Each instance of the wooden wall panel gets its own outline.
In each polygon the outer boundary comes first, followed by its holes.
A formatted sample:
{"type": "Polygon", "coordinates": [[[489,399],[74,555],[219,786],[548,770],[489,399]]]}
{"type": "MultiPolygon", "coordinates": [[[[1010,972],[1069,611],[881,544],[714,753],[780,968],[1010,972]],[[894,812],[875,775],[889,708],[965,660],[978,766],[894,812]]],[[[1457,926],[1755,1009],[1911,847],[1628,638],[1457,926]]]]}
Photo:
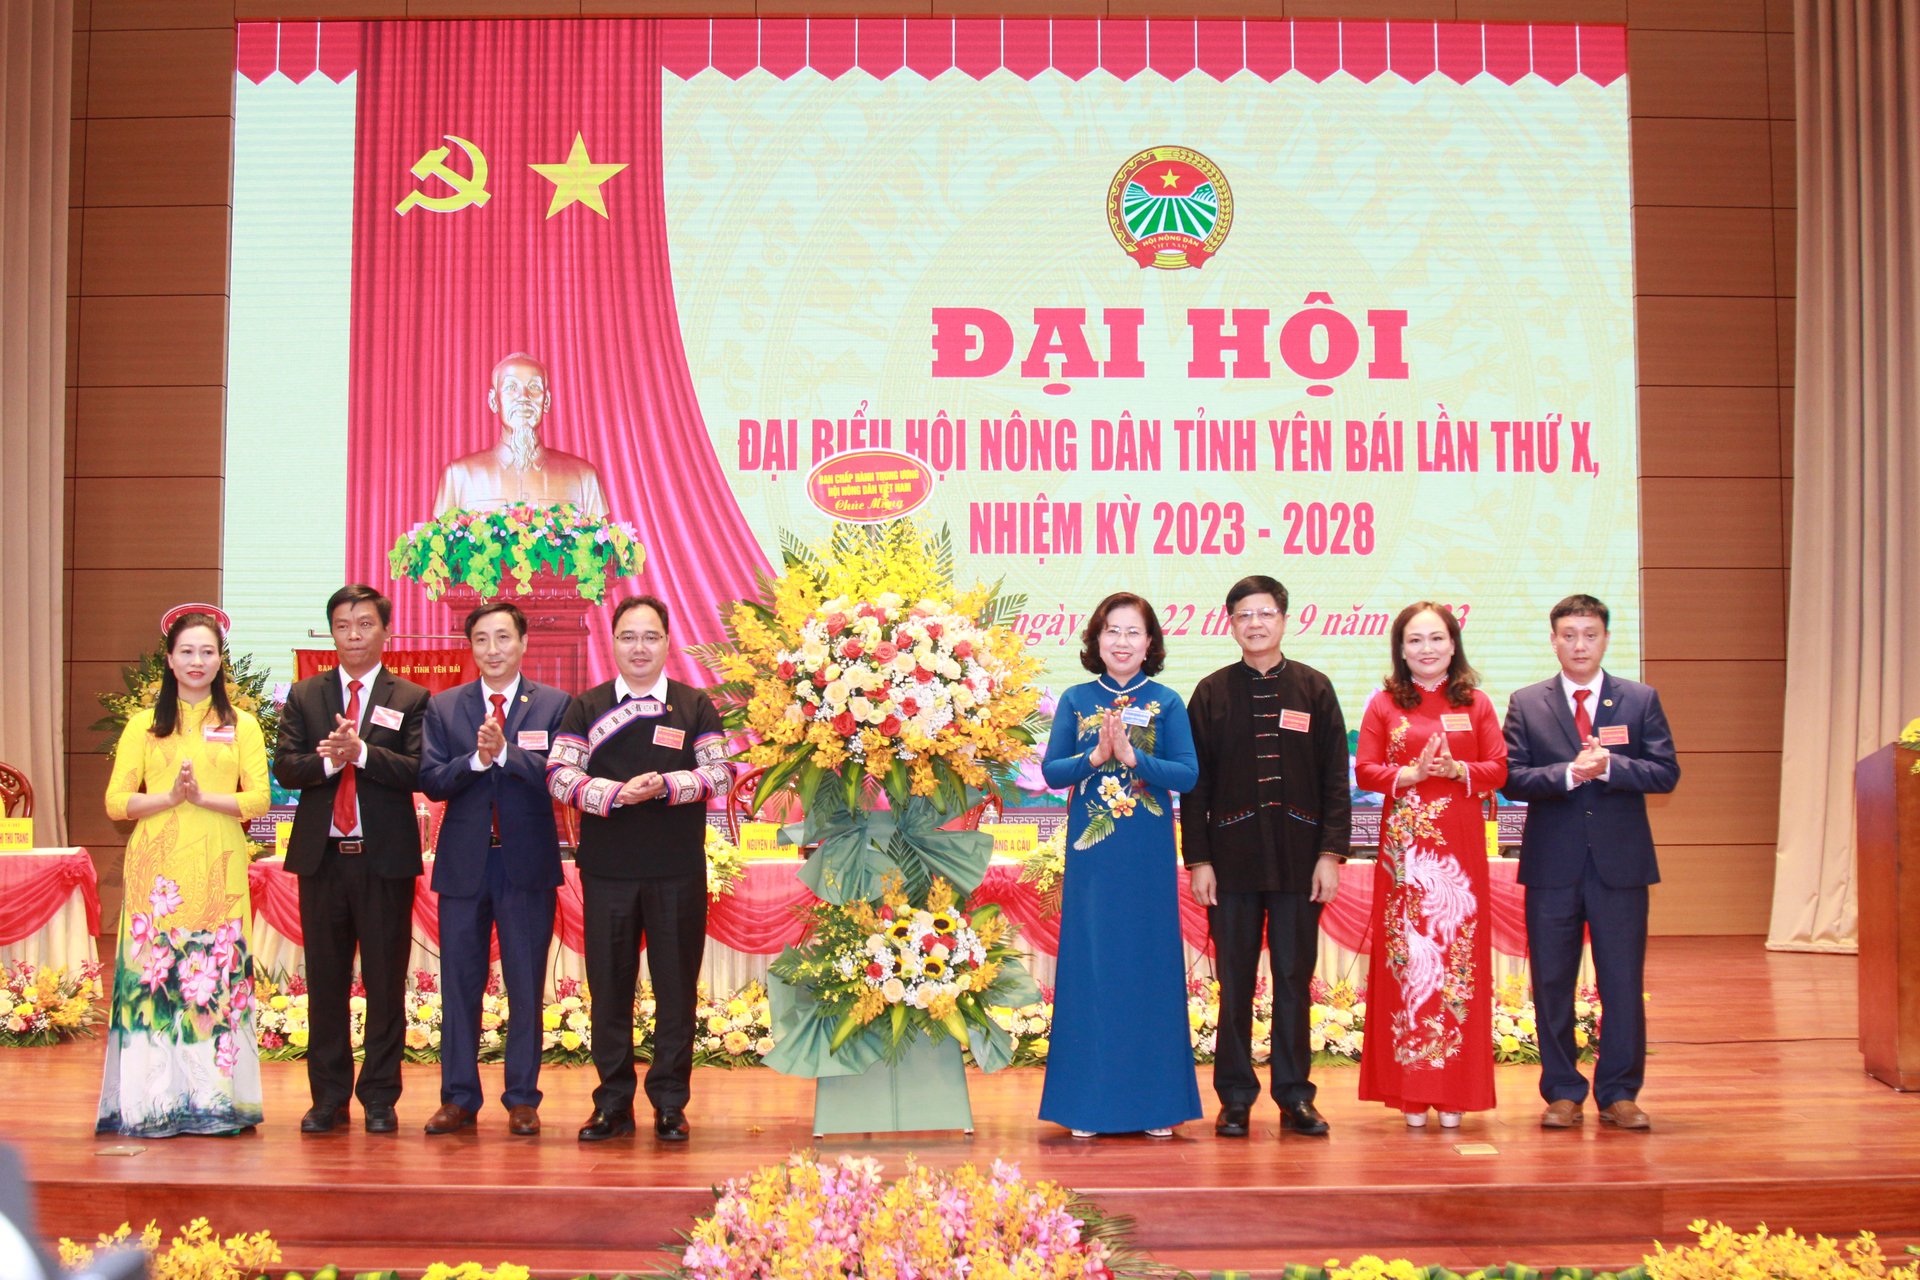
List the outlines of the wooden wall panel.
{"type": "Polygon", "coordinates": [[[233,91],[234,31],[228,26],[210,29],[97,31],[91,35],[88,111],[90,118],[230,115],[233,91]]]}
{"type": "Polygon", "coordinates": [[[1690,751],[1679,747],[1681,778],[1675,792],[1647,799],[1655,839],[1661,847],[1695,844],[1772,844],[1776,838],[1779,764],[1778,753],[1723,753],[1690,751]]]}
{"type": "Polygon", "coordinates": [[[204,117],[175,117],[155,119],[106,119],[89,121],[85,197],[88,207],[226,204],[229,198],[232,120],[228,115],[204,117]]]}
{"type": "MultiPolygon", "coordinates": [[[[189,600],[219,600],[220,576],[217,569],[149,567],[136,571],[114,570],[73,570],[68,591],[69,661],[130,663],[158,642],[158,620],[169,607],[189,600]]],[[[83,739],[86,725],[68,724],[70,741],[83,739]]]]}
{"type": "Polygon", "coordinates": [[[74,569],[142,569],[155,566],[219,569],[222,479],[216,477],[92,478],[77,481],[76,550],[74,569]]]}
{"type": "Polygon", "coordinates": [[[1771,208],[1639,207],[1635,212],[1636,288],[1641,295],[1693,295],[1773,298],[1775,291],[1774,219],[1771,208]]]}
{"type": "Polygon", "coordinates": [[[92,26],[93,30],[193,28],[217,28],[231,25],[233,21],[233,0],[93,0],[92,26]]]}
{"type": "Polygon", "coordinates": [[[217,386],[79,388],[72,398],[74,412],[85,417],[89,427],[68,454],[70,471],[79,477],[146,476],[155,471],[153,451],[156,440],[166,442],[166,470],[179,475],[217,476],[223,473],[223,426],[224,388],[217,386]]]}
{"type": "Polygon", "coordinates": [[[1637,303],[1639,364],[1641,385],[1698,386],[1779,386],[1777,319],[1772,298],[1719,298],[1642,296],[1637,303]]]}
{"type": "Polygon", "coordinates": [[[1642,480],[1642,569],[1685,568],[1777,568],[1780,564],[1779,482],[1777,478],[1648,478],[1642,480]]]}
{"type": "Polygon", "coordinates": [[[91,847],[95,845],[124,845],[133,824],[116,824],[107,818],[104,807],[104,797],[111,770],[111,760],[106,754],[92,751],[69,752],[70,795],[75,799],[69,814],[69,839],[75,844],[91,847]]]}
{"type": "Polygon", "coordinates": [[[1660,569],[1643,571],[1644,656],[1648,661],[1669,659],[1778,661],[1785,659],[1785,569],[1660,569]]]}
{"type": "Polygon", "coordinates": [[[1463,21],[1623,24],[1628,20],[1627,0],[1457,0],[1457,18],[1463,21]]]}
{"type": "Polygon", "coordinates": [[[1643,386],[1640,393],[1640,469],[1642,478],[1678,476],[1772,476],[1780,474],[1779,391],[1773,387],[1673,387],[1643,386]]]}
{"type": "MultiPolygon", "coordinates": [[[[1651,891],[1649,928],[1653,934],[1736,935],[1764,934],[1768,928],[1776,846],[1770,841],[1752,845],[1665,845],[1658,851],[1662,882],[1651,891]]],[[[1649,1007],[1649,1016],[1657,1024],[1661,1018],[1657,1003],[1649,1007]]]]}
{"type": "MultiPolygon", "coordinates": [[[[1253,0],[1226,12],[1197,0],[1020,0],[1010,8],[979,0],[841,0],[840,13],[1208,14],[1628,23],[1636,202],[1637,328],[1640,352],[1646,674],[1664,689],[1687,769],[1680,793],[1655,804],[1668,883],[1655,895],[1655,931],[1713,933],[1764,929],[1770,868],[1783,652],[1791,457],[1794,152],[1790,0],[1253,0]]],[[[75,559],[69,569],[69,731],[74,745],[90,747],[91,689],[152,642],[154,620],[163,607],[194,596],[216,598],[225,333],[224,267],[231,136],[233,20],[559,13],[805,13],[821,6],[789,0],[434,0],[84,0],[76,8],[74,262],[69,359],[75,559]],[[158,518],[185,497],[200,515],[176,535],[158,518]],[[156,439],[165,440],[166,467],[191,480],[148,479],[156,439]],[[142,261],[140,246],[166,245],[164,262],[142,261]]],[[[91,817],[80,826],[99,855],[109,912],[117,909],[121,833],[91,817]]],[[[105,764],[76,751],[72,812],[97,814],[105,764]]]]}
{"type": "Polygon", "coordinates": [[[1764,34],[1756,32],[1714,32],[1635,30],[1628,41],[1629,82],[1634,116],[1766,119],[1769,111],[1764,34]]]}
{"type": "Polygon", "coordinates": [[[1630,0],[1628,23],[1635,31],[1660,29],[1703,31],[1715,30],[1761,31],[1765,29],[1764,0],[1630,0]]]}
{"type": "Polygon", "coordinates": [[[1643,216],[1648,206],[1764,207],[1772,204],[1771,156],[1772,136],[1769,122],[1761,120],[1646,118],[1632,121],[1632,160],[1636,212],[1643,216]]]}
{"type": "Polygon", "coordinates": [[[88,295],[225,295],[228,261],[229,208],[223,204],[206,206],[92,208],[86,209],[83,294],[88,295]]]}
{"type": "Polygon", "coordinates": [[[1650,661],[1644,664],[1643,677],[1658,690],[1678,747],[1687,751],[1731,753],[1778,751],[1783,728],[1785,661],[1694,660],[1690,661],[1650,661]]]}
{"type": "Polygon", "coordinates": [[[203,386],[224,384],[227,298],[223,294],[215,296],[88,297],[82,305],[80,386],[203,386]]]}

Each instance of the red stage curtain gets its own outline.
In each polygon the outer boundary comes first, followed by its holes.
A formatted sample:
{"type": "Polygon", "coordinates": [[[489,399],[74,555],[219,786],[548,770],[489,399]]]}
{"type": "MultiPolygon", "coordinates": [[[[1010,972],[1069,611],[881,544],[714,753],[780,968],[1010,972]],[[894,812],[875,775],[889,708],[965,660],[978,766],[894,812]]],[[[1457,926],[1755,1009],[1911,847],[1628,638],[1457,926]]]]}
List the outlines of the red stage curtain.
{"type": "Polygon", "coordinates": [[[77,890],[83,895],[89,934],[99,934],[101,910],[95,869],[85,848],[64,851],[0,856],[0,946],[21,942],[46,926],[77,890]]]}
{"type": "Polygon", "coordinates": [[[760,955],[775,955],[802,936],[805,923],[797,913],[817,900],[799,880],[797,862],[757,862],[748,864],[746,875],[736,883],[731,893],[710,904],[708,918],[708,937],[739,952],[760,955]]]}
{"type": "Polygon", "coordinates": [[[252,909],[256,917],[263,919],[276,931],[297,945],[305,945],[299,916],[297,877],[286,871],[282,861],[276,860],[253,862],[247,869],[252,909]]]}
{"type": "MultiPolygon", "coordinates": [[[[657,22],[443,22],[365,23],[359,65],[351,317],[347,575],[358,580],[388,583],[387,554],[397,536],[428,517],[441,471],[451,459],[494,444],[499,430],[485,400],[494,363],[515,349],[532,352],[548,366],[553,404],[542,433],[546,445],[585,457],[598,468],[612,516],[635,525],[648,557],[636,587],[660,594],[676,608],[675,646],[720,639],[718,606],[750,592],[764,560],[719,469],[685,364],[671,280],[662,187],[661,90],[657,22]],[[456,135],[479,146],[489,166],[487,203],[446,213],[394,210],[410,191],[448,194],[438,178],[422,183],[409,170],[432,147],[452,147],[451,168],[466,174],[469,162],[443,135],[456,135]],[[556,186],[528,166],[566,162],[578,134],[593,163],[628,166],[599,187],[607,218],[578,202],[547,216],[556,186]]],[[[451,619],[412,582],[393,583],[397,633],[443,633],[451,619]]],[[[602,645],[591,643],[588,667],[595,681],[612,675],[602,645]]],[[[704,685],[697,666],[676,651],[669,673],[704,685]]]]}

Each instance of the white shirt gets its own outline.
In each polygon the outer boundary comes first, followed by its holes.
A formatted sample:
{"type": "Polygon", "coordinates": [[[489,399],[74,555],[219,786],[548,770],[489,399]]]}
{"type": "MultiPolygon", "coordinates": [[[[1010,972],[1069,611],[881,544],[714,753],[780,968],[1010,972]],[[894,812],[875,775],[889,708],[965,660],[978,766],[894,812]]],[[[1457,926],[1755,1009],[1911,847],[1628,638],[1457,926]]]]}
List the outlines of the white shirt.
{"type": "MultiPolygon", "coordinates": [[[[361,691],[359,720],[354,725],[356,734],[361,732],[371,708],[371,689],[383,666],[377,662],[369,671],[358,677],[350,676],[343,667],[336,668],[336,674],[339,682],[343,709],[352,704],[352,694],[347,685],[356,678],[361,683],[361,691]]],[[[352,831],[343,831],[330,823],[330,835],[335,838],[351,838],[361,830],[356,798],[356,816],[352,831]]],[[[323,757],[323,770],[329,778],[339,771],[340,766],[330,759],[323,757]]],[[[367,745],[362,740],[356,767],[365,768],[368,756],[367,745]]]]}
{"type": "MultiPolygon", "coordinates": [[[[503,711],[509,714],[521,682],[521,678],[517,672],[513,679],[505,689],[497,691],[486,685],[484,678],[480,682],[484,716],[491,717],[493,713],[492,697],[497,693],[504,695],[503,711]]],[[[478,749],[470,757],[470,769],[477,772],[484,771],[488,766],[482,764],[478,749]]],[[[503,750],[495,759],[491,767],[504,767],[507,755],[503,750]]]]}
{"type": "Polygon", "coordinates": [[[652,698],[664,703],[668,694],[668,679],[663,671],[653,686],[643,693],[635,691],[625,680],[623,676],[616,676],[615,682],[616,705],[623,698],[652,698]]]}
{"type": "MultiPolygon", "coordinates": [[[[1559,677],[1562,692],[1570,713],[1577,723],[1579,705],[1575,697],[1575,692],[1584,689],[1591,694],[1586,701],[1590,723],[1600,707],[1600,695],[1605,676],[1603,671],[1597,671],[1593,679],[1587,684],[1577,684],[1569,678],[1563,670],[1559,677]]],[[[1571,766],[1567,772],[1567,789],[1571,791],[1582,784],[1575,779],[1571,766]]],[[[1610,780],[1610,763],[1597,778],[1590,780],[1604,782],[1610,780]]],[[[1584,740],[1581,745],[1584,750],[1584,740]]]]}

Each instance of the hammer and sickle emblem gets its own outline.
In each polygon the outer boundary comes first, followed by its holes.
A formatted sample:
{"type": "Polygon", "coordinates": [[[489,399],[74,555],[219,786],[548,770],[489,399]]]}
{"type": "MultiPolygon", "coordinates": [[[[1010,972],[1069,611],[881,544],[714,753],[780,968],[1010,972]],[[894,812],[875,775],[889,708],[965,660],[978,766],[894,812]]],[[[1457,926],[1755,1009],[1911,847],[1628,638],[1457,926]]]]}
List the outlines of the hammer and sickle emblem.
{"type": "Polygon", "coordinates": [[[469,206],[480,207],[491,198],[486,186],[489,171],[486,157],[476,145],[455,135],[444,135],[446,141],[455,144],[465,153],[472,165],[472,177],[464,176],[446,165],[451,149],[443,145],[429,150],[410,169],[417,179],[437,178],[453,189],[453,195],[431,196],[417,191],[409,192],[395,208],[396,213],[403,216],[416,206],[438,213],[450,213],[469,206]]]}

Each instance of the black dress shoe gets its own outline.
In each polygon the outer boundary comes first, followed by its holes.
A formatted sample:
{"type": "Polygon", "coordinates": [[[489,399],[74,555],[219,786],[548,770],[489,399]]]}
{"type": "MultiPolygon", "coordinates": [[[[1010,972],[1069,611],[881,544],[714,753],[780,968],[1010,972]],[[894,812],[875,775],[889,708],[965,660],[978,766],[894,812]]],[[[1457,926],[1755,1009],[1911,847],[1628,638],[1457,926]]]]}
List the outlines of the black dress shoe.
{"type": "Polygon", "coordinates": [[[1330,1126],[1309,1100],[1280,1104],[1282,1130],[1290,1129],[1306,1136],[1323,1136],[1329,1133],[1330,1126]]]}
{"type": "Polygon", "coordinates": [[[1249,1107],[1245,1105],[1225,1104],[1221,1109],[1215,1122],[1215,1132],[1217,1136],[1238,1138],[1247,1136],[1249,1131],[1249,1107]]]}
{"type": "Polygon", "coordinates": [[[392,1104],[369,1104],[364,1107],[364,1128],[367,1133],[389,1133],[396,1132],[398,1127],[396,1110],[392,1104]]]}
{"type": "Polygon", "coordinates": [[[299,1124],[300,1132],[308,1134],[326,1134],[346,1125],[349,1118],[349,1110],[346,1104],[335,1106],[315,1105],[304,1114],[299,1124]]]}
{"type": "Polygon", "coordinates": [[[655,1108],[654,1117],[654,1125],[656,1136],[663,1141],[687,1141],[690,1134],[690,1128],[684,1111],[679,1107],[655,1108]]]}
{"type": "Polygon", "coordinates": [[[634,1116],[630,1110],[607,1113],[596,1109],[587,1123],[578,1131],[579,1141],[599,1141],[633,1134],[635,1130],[634,1116]]]}

